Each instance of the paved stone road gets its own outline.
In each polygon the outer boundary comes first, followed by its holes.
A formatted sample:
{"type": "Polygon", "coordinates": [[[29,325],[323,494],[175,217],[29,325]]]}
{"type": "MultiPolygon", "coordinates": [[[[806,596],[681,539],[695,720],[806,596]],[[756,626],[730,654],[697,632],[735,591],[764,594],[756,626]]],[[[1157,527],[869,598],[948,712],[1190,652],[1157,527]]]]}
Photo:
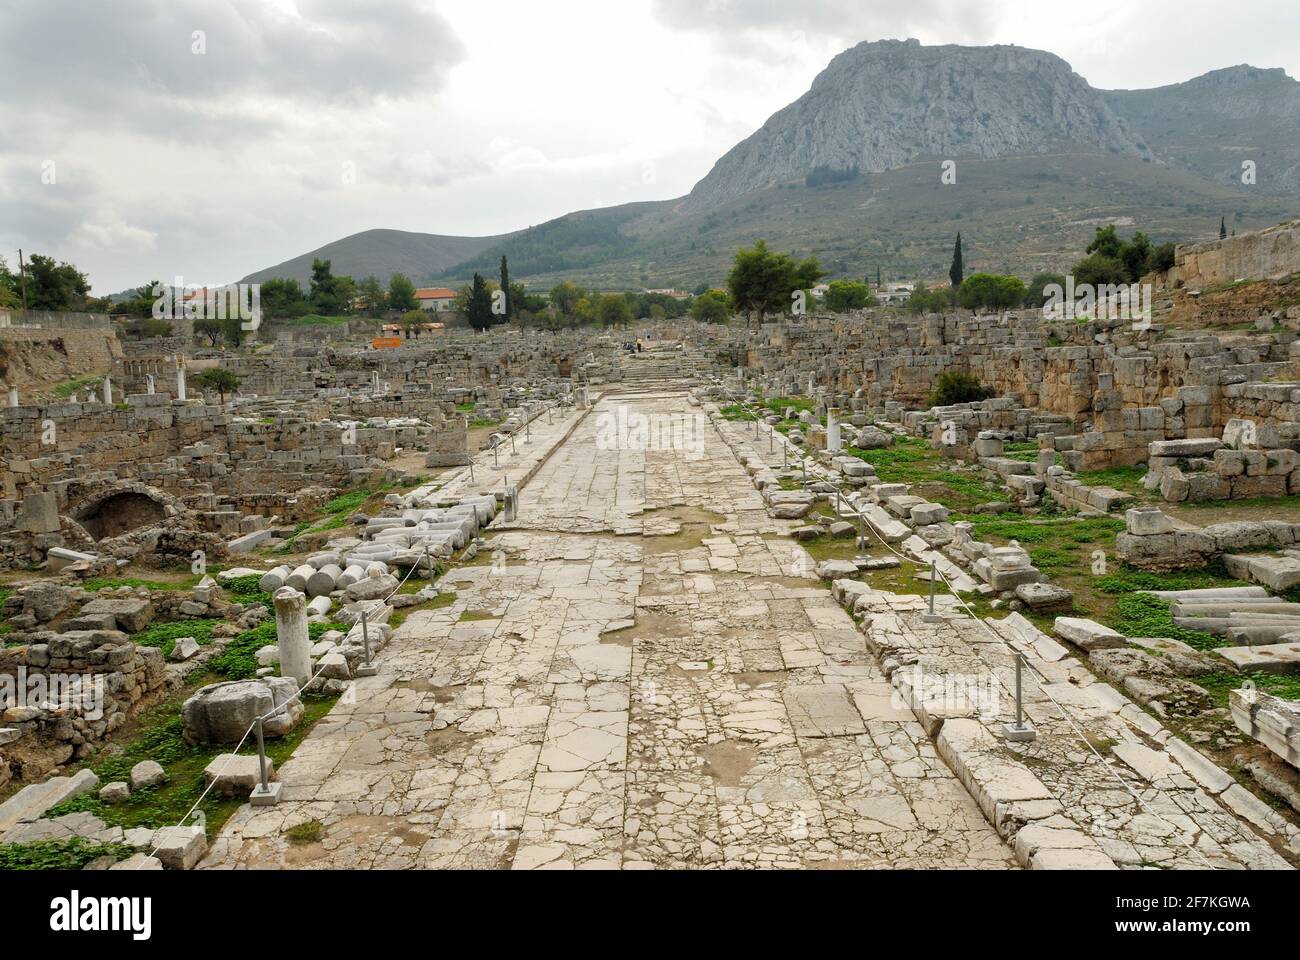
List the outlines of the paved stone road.
{"type": "Polygon", "coordinates": [[[480,565],[463,567],[443,579],[459,594],[453,607],[411,615],[382,656],[379,676],[361,681],[312,732],[281,772],[285,799],[274,809],[240,809],[217,838],[205,866],[444,867],[1012,867],[1015,861],[908,711],[891,702],[891,691],[849,618],[811,576],[811,560],[767,514],[745,471],[705,420],[702,449],[608,449],[608,432],[622,411],[697,429],[686,396],[605,397],[523,489],[521,519],[509,529],[495,527],[480,565]],[[320,842],[292,845],[283,830],[312,818],[325,824],[320,842]]]}

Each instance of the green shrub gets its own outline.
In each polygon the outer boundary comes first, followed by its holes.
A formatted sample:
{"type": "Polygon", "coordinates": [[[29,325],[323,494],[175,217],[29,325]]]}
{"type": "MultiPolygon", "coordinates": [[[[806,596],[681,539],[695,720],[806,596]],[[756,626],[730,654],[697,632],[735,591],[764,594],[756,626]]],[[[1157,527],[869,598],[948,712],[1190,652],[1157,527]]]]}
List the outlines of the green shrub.
{"type": "Polygon", "coordinates": [[[948,371],[941,375],[929,402],[931,406],[949,406],[962,403],[976,402],[995,396],[995,390],[984,387],[974,375],[963,371],[948,371]]]}
{"type": "Polygon", "coordinates": [[[119,860],[127,858],[135,851],[121,844],[97,843],[81,836],[21,844],[0,844],[0,870],[80,870],[93,860],[107,855],[119,860]]]}

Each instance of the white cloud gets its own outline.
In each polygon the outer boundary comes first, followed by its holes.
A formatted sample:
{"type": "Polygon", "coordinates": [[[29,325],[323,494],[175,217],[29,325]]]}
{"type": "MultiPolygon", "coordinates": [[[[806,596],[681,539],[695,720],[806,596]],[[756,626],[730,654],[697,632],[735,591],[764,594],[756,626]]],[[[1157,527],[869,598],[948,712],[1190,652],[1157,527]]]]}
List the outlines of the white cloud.
{"type": "Polygon", "coordinates": [[[594,205],[680,197],[731,147],[804,92],[834,54],[859,40],[914,36],[926,43],[1012,42],[1058,52],[1096,87],[1139,86],[1173,82],[1240,61],[1300,72],[1296,6],[1289,0],[1237,0],[1230,10],[1159,0],[1144,5],[1103,0],[1083,8],[1016,0],[970,4],[947,0],[811,0],[802,4],[764,0],[498,0],[115,0],[113,4],[47,0],[11,0],[0,7],[0,85],[24,94],[0,100],[0,129],[22,133],[0,139],[0,251],[12,261],[17,246],[76,262],[101,294],[175,274],[232,279],[372,226],[446,234],[498,234],[594,205]],[[40,163],[57,161],[58,185],[40,184],[40,163]],[[205,30],[206,54],[192,54],[193,31],[205,30]]]}

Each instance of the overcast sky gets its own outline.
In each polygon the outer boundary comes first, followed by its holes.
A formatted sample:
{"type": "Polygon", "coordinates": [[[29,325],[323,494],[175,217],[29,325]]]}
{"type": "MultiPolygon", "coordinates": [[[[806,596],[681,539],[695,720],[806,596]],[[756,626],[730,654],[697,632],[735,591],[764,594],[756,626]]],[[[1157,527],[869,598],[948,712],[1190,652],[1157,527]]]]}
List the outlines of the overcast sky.
{"type": "Polygon", "coordinates": [[[385,227],[433,233],[481,235],[510,231],[579,209],[684,195],[725,151],[802,93],[834,54],[862,40],[915,37],[923,43],[1011,43],[1057,52],[1096,88],[1144,87],[1176,82],[1238,62],[1300,74],[1300,3],[1293,1],[1100,0],[1070,5],[1030,0],[889,0],[64,0],[3,0],[0,18],[0,253],[15,267],[18,247],[72,261],[88,272],[97,295],[177,275],[192,283],[229,281],[363,229],[385,227]]]}

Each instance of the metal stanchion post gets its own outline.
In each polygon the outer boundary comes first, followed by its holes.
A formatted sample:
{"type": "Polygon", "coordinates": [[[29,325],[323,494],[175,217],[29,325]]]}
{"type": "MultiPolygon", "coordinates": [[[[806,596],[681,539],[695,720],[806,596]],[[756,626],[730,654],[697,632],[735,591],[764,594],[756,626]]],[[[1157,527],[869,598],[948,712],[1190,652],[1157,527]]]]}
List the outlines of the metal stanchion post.
{"type": "Polygon", "coordinates": [[[429,555],[428,544],[426,543],[424,547],[424,560],[428,572],[429,584],[432,585],[435,579],[435,568],[429,555]]]}
{"type": "Polygon", "coordinates": [[[517,452],[515,437],[513,431],[510,435],[510,439],[512,448],[512,455],[516,454],[517,452]]]}
{"type": "Polygon", "coordinates": [[[531,418],[526,420],[526,442],[531,442],[531,418]]]}
{"type": "Polygon", "coordinates": [[[270,783],[267,768],[268,760],[265,752],[263,719],[260,715],[255,721],[255,726],[259,765],[259,783],[250,794],[250,806],[269,806],[274,805],[279,801],[281,786],[280,782],[270,783]]]}
{"type": "Polygon", "coordinates": [[[492,449],[494,454],[494,468],[499,468],[499,441],[493,443],[492,449]]]}
{"type": "Polygon", "coordinates": [[[364,662],[356,669],[356,676],[361,677],[375,676],[379,670],[371,662],[371,654],[368,630],[368,615],[367,611],[362,611],[361,616],[364,662]]]}
{"type": "Polygon", "coordinates": [[[937,615],[935,609],[935,600],[937,580],[937,557],[932,555],[930,565],[928,611],[923,617],[923,621],[931,623],[942,622],[943,618],[937,615]]]}
{"type": "Polygon", "coordinates": [[[1016,671],[1015,697],[1016,701],[1015,712],[1015,723],[1004,725],[1004,737],[1011,742],[1033,742],[1036,738],[1036,732],[1031,722],[1024,715],[1022,688],[1022,673],[1024,658],[1022,654],[1017,653],[1015,661],[1016,671]]]}

